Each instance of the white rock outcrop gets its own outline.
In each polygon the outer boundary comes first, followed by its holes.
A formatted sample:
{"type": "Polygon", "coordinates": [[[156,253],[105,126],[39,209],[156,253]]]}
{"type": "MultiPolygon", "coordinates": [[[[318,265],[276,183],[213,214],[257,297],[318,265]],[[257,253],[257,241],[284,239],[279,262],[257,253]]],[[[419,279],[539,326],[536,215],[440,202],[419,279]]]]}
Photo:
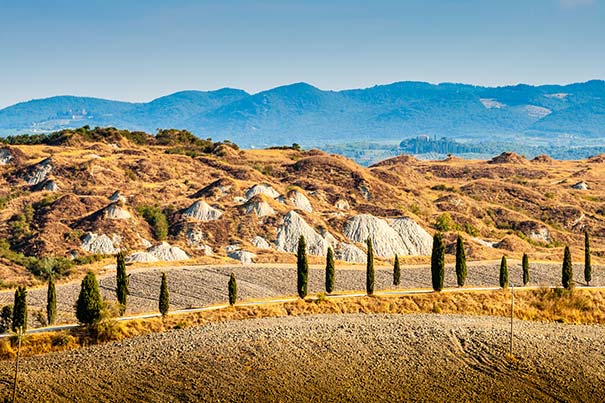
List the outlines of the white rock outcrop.
{"type": "Polygon", "coordinates": [[[233,259],[238,260],[243,264],[252,264],[257,255],[251,252],[242,250],[237,250],[227,253],[228,257],[233,259]]]}
{"type": "Polygon", "coordinates": [[[407,249],[407,255],[417,256],[416,255],[424,256],[432,254],[432,236],[412,219],[408,217],[401,217],[395,219],[390,222],[390,226],[397,231],[407,249]]]}
{"type": "Polygon", "coordinates": [[[162,242],[162,243],[158,245],[148,249],[147,252],[151,254],[161,261],[169,261],[188,260],[189,256],[183,250],[178,247],[170,245],[166,242],[162,242]]]}
{"type": "Polygon", "coordinates": [[[309,200],[302,192],[296,190],[292,190],[288,195],[288,199],[296,208],[306,212],[312,212],[313,210],[312,206],[309,200]]]}
{"type": "Polygon", "coordinates": [[[367,254],[357,246],[349,244],[343,242],[338,245],[335,250],[334,254],[336,259],[343,261],[361,263],[365,263],[367,259],[367,254]]]}
{"type": "Polygon", "coordinates": [[[110,255],[117,254],[120,250],[111,238],[104,234],[98,235],[89,231],[82,240],[81,248],[85,251],[90,253],[97,254],[110,255]]]}
{"type": "Polygon", "coordinates": [[[250,214],[254,213],[259,217],[274,215],[276,213],[269,203],[263,200],[258,200],[254,199],[256,200],[251,200],[246,203],[244,207],[245,207],[245,213],[250,214]]]}
{"type": "Polygon", "coordinates": [[[110,197],[109,195],[109,200],[113,202],[118,202],[125,203],[127,202],[127,198],[120,193],[120,191],[115,191],[110,197]]]}
{"type": "Polygon", "coordinates": [[[11,161],[14,158],[9,149],[0,149],[0,165],[8,165],[11,161]]]}
{"type": "Polygon", "coordinates": [[[583,181],[580,181],[572,186],[572,188],[579,190],[584,190],[584,191],[589,189],[589,187],[587,183],[583,181]]]}
{"type": "Polygon", "coordinates": [[[42,190],[53,192],[55,192],[59,191],[59,187],[56,182],[55,182],[52,180],[48,180],[42,184],[42,190]]]}
{"type": "Polygon", "coordinates": [[[350,210],[350,205],[347,200],[341,199],[339,199],[335,204],[335,206],[337,209],[345,211],[350,210]]]}
{"type": "Polygon", "coordinates": [[[324,255],[328,247],[328,242],[305,221],[299,214],[294,211],[290,211],[283,217],[283,222],[278,229],[275,243],[277,251],[294,252],[298,249],[298,242],[300,235],[304,236],[307,247],[307,253],[314,255],[324,255]]]}
{"type": "Polygon", "coordinates": [[[130,212],[118,204],[114,202],[109,205],[103,210],[103,214],[105,218],[113,220],[127,220],[131,218],[130,212]]]}
{"type": "Polygon", "coordinates": [[[223,212],[217,209],[210,206],[209,204],[202,200],[200,200],[195,202],[183,212],[183,216],[199,221],[209,221],[218,220],[223,214],[223,212]]]}
{"type": "Polygon", "coordinates": [[[186,234],[186,238],[188,246],[193,249],[198,250],[203,252],[205,256],[212,256],[213,252],[212,248],[208,245],[204,243],[206,238],[204,233],[200,229],[194,228],[188,228],[186,234]]]}
{"type": "Polygon", "coordinates": [[[29,185],[37,185],[41,183],[46,180],[48,175],[53,169],[52,161],[50,158],[46,158],[37,164],[32,167],[26,177],[24,178],[29,185]]]}
{"type": "Polygon", "coordinates": [[[128,263],[147,263],[158,262],[159,260],[157,257],[152,254],[148,252],[135,252],[125,258],[125,262],[128,263]]]}
{"type": "Polygon", "coordinates": [[[425,231],[412,220],[406,217],[392,220],[391,225],[385,220],[368,214],[361,214],[351,218],[346,222],[343,233],[349,240],[359,243],[364,243],[368,238],[372,239],[373,246],[376,256],[383,257],[393,257],[395,254],[400,255],[429,255],[432,248],[432,239],[429,234],[425,231]]]}
{"type": "Polygon", "coordinates": [[[245,196],[247,200],[248,200],[255,196],[259,194],[263,194],[273,199],[279,198],[280,194],[268,184],[262,183],[264,184],[256,184],[246,191],[245,196]]]}
{"type": "Polygon", "coordinates": [[[250,241],[256,248],[261,249],[271,249],[271,246],[268,241],[264,238],[260,236],[253,237],[250,241]]]}

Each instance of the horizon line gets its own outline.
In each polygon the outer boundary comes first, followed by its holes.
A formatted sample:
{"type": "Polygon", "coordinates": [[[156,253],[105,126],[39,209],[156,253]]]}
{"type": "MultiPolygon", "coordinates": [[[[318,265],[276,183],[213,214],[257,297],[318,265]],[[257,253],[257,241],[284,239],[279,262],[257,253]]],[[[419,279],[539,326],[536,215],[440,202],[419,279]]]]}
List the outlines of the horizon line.
{"type": "Polygon", "coordinates": [[[209,93],[224,90],[235,90],[242,91],[252,96],[280,88],[288,87],[300,84],[305,84],[321,91],[330,92],[342,92],[356,90],[365,90],[382,86],[388,86],[403,83],[416,83],[427,84],[435,86],[444,85],[463,85],[484,88],[501,88],[521,86],[539,87],[546,86],[565,86],[577,84],[584,84],[595,81],[600,82],[605,81],[605,78],[594,78],[583,81],[574,81],[563,83],[532,83],[520,82],[497,85],[485,85],[461,82],[449,81],[436,82],[415,80],[404,80],[387,83],[378,83],[368,86],[350,87],[346,87],[335,89],[325,89],[304,81],[293,82],[286,84],[282,84],[255,92],[249,91],[243,88],[231,87],[223,87],[212,89],[184,89],[171,92],[146,100],[124,100],[91,95],[60,94],[28,99],[4,106],[0,106],[0,111],[18,105],[30,102],[65,97],[85,98],[92,99],[135,104],[145,104],[161,98],[166,97],[185,92],[205,92],[209,93]]]}

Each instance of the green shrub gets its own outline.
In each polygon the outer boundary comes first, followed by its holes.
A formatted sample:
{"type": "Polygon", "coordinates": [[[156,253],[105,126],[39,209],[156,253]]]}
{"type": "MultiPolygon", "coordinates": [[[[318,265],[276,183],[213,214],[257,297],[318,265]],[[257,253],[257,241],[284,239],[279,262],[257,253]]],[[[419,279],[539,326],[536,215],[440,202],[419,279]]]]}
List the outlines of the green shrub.
{"type": "Polygon", "coordinates": [[[458,224],[454,221],[449,213],[445,212],[438,217],[435,223],[435,228],[442,232],[452,231],[459,230],[458,224]]]}
{"type": "Polygon", "coordinates": [[[141,206],[136,209],[143,217],[148,223],[151,227],[155,237],[157,240],[162,241],[166,239],[168,235],[168,231],[169,227],[167,218],[165,213],[157,206],[141,206]]]}

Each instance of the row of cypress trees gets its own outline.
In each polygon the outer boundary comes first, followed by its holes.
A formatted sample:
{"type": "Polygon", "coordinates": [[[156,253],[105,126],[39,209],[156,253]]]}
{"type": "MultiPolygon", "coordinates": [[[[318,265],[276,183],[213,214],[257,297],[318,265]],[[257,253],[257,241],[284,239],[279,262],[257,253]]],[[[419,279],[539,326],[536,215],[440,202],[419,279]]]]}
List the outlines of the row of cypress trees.
{"type": "MultiPolygon", "coordinates": [[[[435,291],[441,291],[444,285],[445,269],[445,246],[443,235],[437,231],[433,238],[433,246],[431,258],[431,272],[432,286],[435,291]]],[[[308,292],[308,264],[306,254],[306,243],[303,235],[299,237],[297,256],[297,290],[300,298],[305,298],[308,292]]],[[[466,281],[467,274],[466,253],[462,237],[458,236],[456,244],[456,261],[455,266],[457,285],[462,288],[466,281]]],[[[374,253],[371,238],[367,238],[366,293],[371,296],[374,292],[374,253]]],[[[325,289],[327,293],[332,293],[334,289],[335,275],[334,252],[329,246],[326,258],[325,281],[325,289]]],[[[573,270],[570,251],[567,245],[564,250],[564,257],[562,269],[562,286],[567,289],[572,288],[573,278],[573,270]]],[[[592,272],[590,254],[590,241],[588,232],[585,232],[585,267],[584,274],[586,285],[590,284],[592,272]]],[[[508,266],[506,256],[502,256],[499,277],[499,285],[503,288],[508,287],[509,279],[508,266]]],[[[522,257],[522,283],[525,287],[530,281],[529,257],[525,252],[522,257]]],[[[399,286],[401,279],[401,271],[399,259],[395,254],[393,269],[393,286],[399,286]]]]}
{"type": "MultiPolygon", "coordinates": [[[[75,307],[77,319],[80,323],[90,325],[97,322],[101,319],[104,306],[95,274],[90,270],[82,281],[80,293],[75,307]]],[[[445,270],[445,246],[442,233],[434,234],[431,261],[431,270],[432,286],[435,291],[443,290],[445,270]]],[[[303,235],[299,237],[297,255],[297,290],[300,298],[305,298],[308,292],[308,280],[309,268],[306,253],[306,243],[303,235]]],[[[18,286],[15,292],[12,319],[12,330],[27,329],[27,289],[23,286],[18,286]]],[[[125,313],[128,294],[128,278],[126,271],[124,255],[120,252],[117,256],[116,279],[116,295],[119,305],[120,316],[125,313]]],[[[467,275],[466,257],[463,239],[459,235],[456,244],[456,262],[455,266],[457,283],[460,287],[464,286],[467,275]]],[[[47,320],[49,325],[55,323],[57,314],[55,278],[53,273],[49,273],[47,293],[47,320]]],[[[373,295],[375,286],[374,255],[371,237],[367,241],[366,289],[367,295],[373,295]]],[[[562,286],[567,289],[573,287],[573,268],[570,249],[565,245],[562,269],[562,286]]],[[[334,251],[328,247],[325,274],[325,288],[327,293],[334,292],[335,276],[334,251]]],[[[167,315],[169,308],[169,295],[166,274],[162,273],[158,305],[161,315],[167,315]]],[[[589,233],[585,231],[585,254],[584,277],[587,286],[592,279],[592,272],[589,233]]],[[[507,258],[503,256],[500,263],[499,283],[500,287],[507,288],[509,281],[507,258]]],[[[237,283],[234,273],[231,273],[228,284],[229,305],[235,305],[237,298],[237,283]]],[[[528,254],[522,254],[523,287],[527,285],[530,279],[528,254]]],[[[395,254],[393,270],[393,285],[398,286],[401,280],[401,271],[399,259],[395,254]]]]}

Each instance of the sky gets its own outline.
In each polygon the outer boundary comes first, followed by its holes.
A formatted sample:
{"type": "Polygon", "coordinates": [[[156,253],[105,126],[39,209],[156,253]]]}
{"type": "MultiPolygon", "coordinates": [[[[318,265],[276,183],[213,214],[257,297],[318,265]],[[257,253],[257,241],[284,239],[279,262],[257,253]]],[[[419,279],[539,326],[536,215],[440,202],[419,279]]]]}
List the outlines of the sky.
{"type": "Polygon", "coordinates": [[[569,83],[605,78],[605,0],[315,0],[299,1],[277,0],[85,0],[0,0],[0,108],[22,101],[58,95],[79,95],[131,101],[144,101],[185,89],[211,90],[226,87],[240,88],[252,93],[286,84],[304,81],[323,89],[362,88],[399,81],[458,82],[491,86],[515,84],[569,83]]]}

